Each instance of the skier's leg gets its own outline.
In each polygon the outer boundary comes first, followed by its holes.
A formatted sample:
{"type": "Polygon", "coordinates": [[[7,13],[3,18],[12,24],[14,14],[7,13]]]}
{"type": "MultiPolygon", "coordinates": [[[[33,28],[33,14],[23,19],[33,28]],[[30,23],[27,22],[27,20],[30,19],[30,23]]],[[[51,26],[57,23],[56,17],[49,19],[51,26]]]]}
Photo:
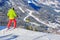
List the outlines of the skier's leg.
{"type": "Polygon", "coordinates": [[[14,30],[16,27],[16,20],[14,18],[13,22],[14,20],[14,30]]]}
{"type": "Polygon", "coordinates": [[[12,21],[13,20],[9,20],[8,25],[7,23],[8,30],[10,28],[12,21]]]}

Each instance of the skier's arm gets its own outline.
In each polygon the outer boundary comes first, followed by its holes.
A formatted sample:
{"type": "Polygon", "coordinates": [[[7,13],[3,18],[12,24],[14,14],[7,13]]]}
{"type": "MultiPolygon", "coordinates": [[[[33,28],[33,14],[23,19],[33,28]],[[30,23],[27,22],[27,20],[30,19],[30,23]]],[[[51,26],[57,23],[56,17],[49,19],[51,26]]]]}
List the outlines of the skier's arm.
{"type": "Polygon", "coordinates": [[[19,17],[18,16],[15,11],[14,14],[15,18],[19,17]]]}

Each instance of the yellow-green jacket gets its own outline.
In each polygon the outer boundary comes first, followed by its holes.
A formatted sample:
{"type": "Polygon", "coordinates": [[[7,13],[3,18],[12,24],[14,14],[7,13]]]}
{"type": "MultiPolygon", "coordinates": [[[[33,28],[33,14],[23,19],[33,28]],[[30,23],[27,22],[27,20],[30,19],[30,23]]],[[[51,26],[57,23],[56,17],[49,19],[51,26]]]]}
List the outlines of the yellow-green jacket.
{"type": "Polygon", "coordinates": [[[11,8],[10,10],[9,8],[7,15],[9,19],[15,19],[16,16],[17,18],[16,12],[11,8]]]}

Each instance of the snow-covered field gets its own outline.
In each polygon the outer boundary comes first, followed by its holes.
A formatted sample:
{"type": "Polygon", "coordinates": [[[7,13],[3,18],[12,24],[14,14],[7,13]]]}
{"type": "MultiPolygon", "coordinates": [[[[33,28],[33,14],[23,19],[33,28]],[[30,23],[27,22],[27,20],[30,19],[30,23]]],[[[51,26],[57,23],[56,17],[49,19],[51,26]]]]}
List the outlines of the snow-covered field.
{"type": "Polygon", "coordinates": [[[39,32],[30,31],[25,29],[17,28],[15,29],[11,29],[7,31],[7,29],[1,30],[0,33],[0,40],[60,40],[60,35],[55,34],[51,34],[39,32]]]}

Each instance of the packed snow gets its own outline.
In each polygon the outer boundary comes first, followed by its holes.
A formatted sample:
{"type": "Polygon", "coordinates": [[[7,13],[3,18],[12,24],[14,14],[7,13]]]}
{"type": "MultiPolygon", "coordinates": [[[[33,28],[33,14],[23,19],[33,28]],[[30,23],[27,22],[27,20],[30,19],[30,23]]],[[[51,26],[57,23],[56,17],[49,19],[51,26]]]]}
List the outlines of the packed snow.
{"type": "Polygon", "coordinates": [[[47,33],[39,32],[37,32],[29,30],[18,28],[14,29],[12,28],[8,30],[6,29],[8,28],[1,30],[0,33],[0,40],[60,40],[60,35],[47,33]]]}

